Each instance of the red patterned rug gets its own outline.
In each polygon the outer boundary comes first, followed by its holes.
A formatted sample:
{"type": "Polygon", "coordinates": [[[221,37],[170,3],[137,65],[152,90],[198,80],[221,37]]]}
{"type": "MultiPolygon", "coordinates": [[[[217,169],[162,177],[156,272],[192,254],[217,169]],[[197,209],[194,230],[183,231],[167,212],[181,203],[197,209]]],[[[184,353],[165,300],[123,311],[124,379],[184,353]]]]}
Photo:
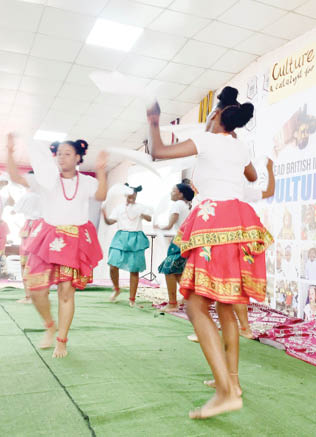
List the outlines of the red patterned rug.
{"type": "MultiPolygon", "coordinates": [[[[294,357],[316,366],[316,320],[312,321],[305,321],[301,319],[288,317],[287,315],[263,305],[257,304],[250,304],[248,307],[248,318],[254,337],[254,339],[279,349],[284,349],[287,354],[294,357]]],[[[180,318],[188,319],[184,306],[180,306],[179,311],[170,313],[180,318]]],[[[219,325],[218,317],[215,308],[215,304],[210,304],[210,312],[214,321],[219,325]]],[[[158,309],[162,309],[168,303],[164,302],[159,305],[152,305],[158,309]]]]}

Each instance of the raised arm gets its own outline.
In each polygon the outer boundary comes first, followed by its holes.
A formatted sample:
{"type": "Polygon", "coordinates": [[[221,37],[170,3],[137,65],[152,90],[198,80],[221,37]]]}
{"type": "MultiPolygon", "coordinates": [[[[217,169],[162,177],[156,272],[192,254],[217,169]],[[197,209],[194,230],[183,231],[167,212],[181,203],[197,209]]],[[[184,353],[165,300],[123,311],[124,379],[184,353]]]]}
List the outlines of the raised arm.
{"type": "Polygon", "coordinates": [[[249,182],[255,182],[257,179],[257,173],[252,163],[251,162],[245,167],[244,174],[245,176],[249,182]]]}
{"type": "Polygon", "coordinates": [[[27,181],[20,173],[14,158],[14,141],[13,134],[9,132],[7,139],[7,148],[8,152],[7,163],[7,168],[11,181],[20,185],[22,185],[28,188],[29,188],[29,185],[27,181]]]}
{"type": "Polygon", "coordinates": [[[160,227],[158,227],[162,230],[171,230],[173,226],[178,220],[179,218],[179,214],[177,213],[172,213],[169,218],[169,222],[168,225],[160,227]]]}
{"type": "Polygon", "coordinates": [[[197,154],[197,150],[195,144],[191,139],[172,145],[165,145],[162,141],[160,133],[159,121],[160,117],[160,107],[157,101],[152,107],[147,110],[147,117],[149,125],[149,145],[151,156],[155,159],[171,159],[190,156],[197,154]]]}
{"type": "Polygon", "coordinates": [[[150,215],[146,214],[141,214],[141,218],[149,222],[151,222],[152,218],[150,215]]]}
{"type": "Polygon", "coordinates": [[[104,220],[107,225],[112,225],[116,223],[117,221],[118,220],[108,218],[106,214],[105,208],[102,209],[102,215],[103,213],[104,220]]]}
{"type": "Polygon", "coordinates": [[[98,156],[97,158],[96,167],[96,177],[98,181],[98,186],[97,190],[95,194],[95,199],[99,201],[103,201],[106,199],[107,189],[107,179],[105,170],[107,162],[107,156],[105,152],[101,151],[98,156]]]}
{"type": "Polygon", "coordinates": [[[268,185],[266,191],[263,191],[262,194],[262,198],[268,198],[274,195],[275,189],[275,179],[273,169],[273,161],[270,159],[268,159],[267,167],[268,173],[268,185]]]}

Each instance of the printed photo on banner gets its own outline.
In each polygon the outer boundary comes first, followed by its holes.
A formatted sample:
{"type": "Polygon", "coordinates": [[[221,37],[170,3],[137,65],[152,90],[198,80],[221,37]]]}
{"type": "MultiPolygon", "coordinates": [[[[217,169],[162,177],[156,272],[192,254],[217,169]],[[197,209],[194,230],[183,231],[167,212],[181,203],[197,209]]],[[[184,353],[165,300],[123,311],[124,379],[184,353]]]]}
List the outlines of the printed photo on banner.
{"type": "Polygon", "coordinates": [[[299,300],[298,291],[298,281],[286,281],[288,280],[276,280],[275,291],[276,305],[276,309],[283,312],[292,317],[298,317],[298,298],[299,300]]]}
{"type": "Polygon", "coordinates": [[[301,287],[299,303],[299,309],[298,316],[303,319],[308,321],[316,319],[316,281],[310,282],[305,282],[305,281],[301,283],[301,287]]]}
{"type": "Polygon", "coordinates": [[[312,245],[309,244],[307,247],[303,247],[301,251],[301,278],[312,281],[316,281],[316,244],[312,245]]]}

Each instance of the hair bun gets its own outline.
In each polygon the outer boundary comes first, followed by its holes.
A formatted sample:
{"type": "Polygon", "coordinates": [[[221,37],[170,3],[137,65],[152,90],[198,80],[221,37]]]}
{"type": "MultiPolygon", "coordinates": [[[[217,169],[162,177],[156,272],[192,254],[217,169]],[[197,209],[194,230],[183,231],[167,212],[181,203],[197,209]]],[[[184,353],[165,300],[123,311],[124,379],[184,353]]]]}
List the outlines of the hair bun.
{"type": "Polygon", "coordinates": [[[85,155],[88,148],[88,144],[85,140],[81,139],[77,139],[75,143],[76,143],[78,152],[81,151],[83,152],[81,153],[79,154],[85,155]]]}
{"type": "Polygon", "coordinates": [[[60,144],[57,140],[56,142],[53,142],[50,146],[50,150],[54,156],[57,154],[57,151],[60,144]]]}
{"type": "Polygon", "coordinates": [[[216,97],[225,105],[228,105],[236,103],[238,94],[238,90],[235,88],[229,86],[225,86],[227,87],[224,87],[220,94],[216,97]]]}
{"type": "Polygon", "coordinates": [[[254,111],[254,105],[250,103],[245,103],[241,105],[239,109],[239,122],[237,126],[235,127],[241,127],[248,123],[249,120],[253,117],[254,111]]]}

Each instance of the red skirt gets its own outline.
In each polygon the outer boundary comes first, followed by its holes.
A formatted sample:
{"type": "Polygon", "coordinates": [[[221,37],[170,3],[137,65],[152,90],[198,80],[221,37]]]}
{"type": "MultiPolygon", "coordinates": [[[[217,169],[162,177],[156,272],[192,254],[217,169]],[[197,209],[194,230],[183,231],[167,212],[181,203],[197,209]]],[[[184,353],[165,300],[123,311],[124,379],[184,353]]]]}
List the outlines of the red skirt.
{"type": "Polygon", "coordinates": [[[36,290],[47,289],[53,284],[70,281],[73,287],[80,289],[84,289],[87,284],[92,282],[94,269],[103,256],[94,225],[90,222],[80,226],[72,225],[51,226],[41,219],[35,227],[34,225],[26,243],[25,250],[29,253],[28,258],[24,273],[24,278],[26,282],[26,286],[31,290],[36,290]]]}
{"type": "Polygon", "coordinates": [[[244,304],[248,303],[250,297],[264,302],[266,290],[266,280],[265,251],[269,245],[273,243],[273,238],[261,223],[253,208],[249,205],[236,199],[225,201],[214,201],[207,199],[200,203],[191,213],[182,225],[174,241],[180,248],[182,256],[188,259],[180,283],[180,291],[187,300],[191,292],[192,292],[210,299],[229,304],[239,303],[244,304]]]}
{"type": "Polygon", "coordinates": [[[7,236],[10,232],[9,228],[6,222],[2,220],[0,220],[0,256],[4,255],[5,251],[6,244],[7,240],[7,236]]]}
{"type": "Polygon", "coordinates": [[[19,234],[21,240],[19,252],[20,256],[20,262],[22,267],[25,267],[27,261],[28,255],[28,253],[26,249],[27,242],[33,227],[36,227],[40,220],[41,219],[34,219],[36,220],[27,219],[19,234]]]}

